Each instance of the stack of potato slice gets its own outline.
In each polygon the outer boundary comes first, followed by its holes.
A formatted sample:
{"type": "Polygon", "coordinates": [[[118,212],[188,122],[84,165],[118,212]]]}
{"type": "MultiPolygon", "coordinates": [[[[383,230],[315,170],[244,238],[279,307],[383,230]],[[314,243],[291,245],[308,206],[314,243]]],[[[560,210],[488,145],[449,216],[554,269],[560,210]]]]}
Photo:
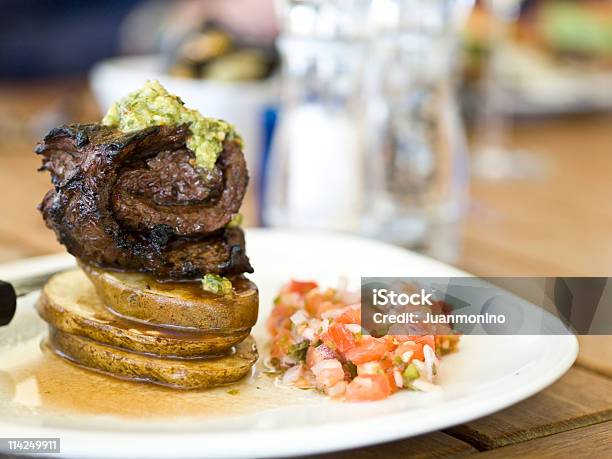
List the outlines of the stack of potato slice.
{"type": "Polygon", "coordinates": [[[52,277],[44,288],[37,306],[40,316],[50,325],[49,344],[58,355],[76,364],[121,378],[147,381],[163,385],[186,389],[208,388],[238,381],[249,373],[258,356],[254,340],[249,335],[258,315],[258,290],[254,283],[240,275],[232,279],[233,291],[226,295],[216,295],[204,291],[198,283],[160,283],[147,275],[136,273],[110,272],[84,265],[80,269],[64,272],[52,277]]]}

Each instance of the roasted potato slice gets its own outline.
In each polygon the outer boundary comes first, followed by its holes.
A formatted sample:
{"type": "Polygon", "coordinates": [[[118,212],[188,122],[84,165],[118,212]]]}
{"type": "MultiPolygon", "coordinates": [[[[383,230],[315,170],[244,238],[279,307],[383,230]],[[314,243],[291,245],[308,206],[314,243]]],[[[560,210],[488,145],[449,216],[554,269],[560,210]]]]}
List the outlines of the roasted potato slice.
{"type": "Polygon", "coordinates": [[[205,332],[198,330],[161,327],[133,321],[118,316],[110,312],[97,294],[93,285],[81,270],[77,269],[55,275],[46,284],[38,301],[37,308],[42,318],[53,327],[65,332],[84,337],[106,344],[138,352],[162,356],[174,356],[187,357],[211,354],[216,355],[221,354],[247,337],[250,332],[250,327],[230,330],[205,332]]]}
{"type": "Polygon", "coordinates": [[[60,356],[78,365],[123,379],[140,380],[181,389],[204,389],[235,382],[246,376],[258,358],[254,339],[250,337],[236,346],[235,352],[222,357],[195,359],[173,359],[161,358],[130,352],[98,343],[89,339],[60,331],[50,327],[49,342],[52,349],[60,356]]]}
{"type": "Polygon", "coordinates": [[[82,268],[92,282],[105,305],[120,315],[152,324],[177,326],[209,331],[241,330],[250,328],[256,323],[259,303],[258,291],[255,284],[243,276],[236,276],[231,279],[233,287],[232,292],[226,295],[217,295],[204,291],[198,282],[181,282],[161,283],[148,275],[139,273],[106,271],[82,263],[82,268]]]}

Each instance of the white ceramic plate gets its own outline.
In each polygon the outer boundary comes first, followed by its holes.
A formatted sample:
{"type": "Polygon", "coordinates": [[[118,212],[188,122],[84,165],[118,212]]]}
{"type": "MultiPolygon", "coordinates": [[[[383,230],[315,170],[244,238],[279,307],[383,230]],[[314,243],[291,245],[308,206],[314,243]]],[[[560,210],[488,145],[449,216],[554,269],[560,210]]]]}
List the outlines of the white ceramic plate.
{"type": "MultiPolygon", "coordinates": [[[[401,392],[382,402],[354,404],[334,402],[312,392],[251,381],[242,385],[240,395],[231,395],[224,388],[207,394],[173,395],[172,391],[143,384],[112,381],[113,387],[131,387],[134,393],[126,402],[118,402],[102,380],[111,380],[61,362],[53,374],[19,372],[14,369],[57,357],[40,355],[39,344],[45,327],[31,308],[38,294],[32,294],[20,301],[18,315],[10,326],[0,330],[0,431],[3,437],[60,437],[62,454],[74,457],[222,457],[226,458],[301,455],[364,446],[434,431],[487,415],[533,395],[559,378],[573,363],[577,354],[577,340],[572,336],[467,336],[462,339],[460,352],[444,358],[440,370],[441,392],[432,394],[401,392]],[[84,390],[90,391],[83,403],[102,397],[108,412],[89,413],[47,406],[45,402],[59,388],[46,386],[50,378],[62,381],[65,400],[79,400],[84,390]],[[189,397],[175,406],[184,416],[169,411],[166,417],[149,417],[153,406],[163,406],[178,397],[189,397]],[[96,382],[89,387],[87,378],[72,386],[69,377],[78,373],[96,382]],[[142,416],[126,415],[120,411],[134,403],[142,416]],[[188,408],[203,407],[194,412],[188,408]]],[[[262,326],[278,287],[290,277],[315,279],[334,286],[340,276],[346,276],[353,287],[358,288],[360,276],[449,276],[466,274],[438,262],[395,247],[355,237],[322,233],[252,230],[247,233],[248,252],[257,271],[252,277],[261,290],[260,320],[255,333],[260,347],[264,349],[265,337],[262,326]]],[[[54,256],[22,261],[0,267],[0,278],[11,279],[73,265],[70,256],[54,256]]]]}

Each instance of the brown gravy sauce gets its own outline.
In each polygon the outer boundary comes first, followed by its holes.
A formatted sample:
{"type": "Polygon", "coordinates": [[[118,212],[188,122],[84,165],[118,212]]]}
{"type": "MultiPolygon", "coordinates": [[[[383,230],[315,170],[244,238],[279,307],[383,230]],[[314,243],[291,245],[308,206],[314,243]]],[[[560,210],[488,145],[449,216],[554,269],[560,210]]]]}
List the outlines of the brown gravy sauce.
{"type": "Polygon", "coordinates": [[[43,335],[18,345],[18,349],[0,352],[0,399],[46,414],[63,414],[68,413],[145,419],[202,416],[208,419],[248,414],[293,405],[315,404],[321,402],[322,397],[312,392],[278,385],[275,376],[264,373],[260,360],[250,376],[238,383],[213,389],[196,391],[182,391],[142,382],[121,380],[79,367],[62,359],[42,344],[43,335]]]}

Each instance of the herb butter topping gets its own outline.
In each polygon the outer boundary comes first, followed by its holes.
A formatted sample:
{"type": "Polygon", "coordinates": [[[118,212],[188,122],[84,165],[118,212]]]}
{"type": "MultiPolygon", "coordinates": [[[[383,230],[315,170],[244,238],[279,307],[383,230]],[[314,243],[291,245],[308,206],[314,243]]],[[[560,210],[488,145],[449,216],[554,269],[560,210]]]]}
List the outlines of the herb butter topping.
{"type": "Polygon", "coordinates": [[[223,149],[223,142],[227,139],[235,139],[242,142],[232,125],[221,120],[203,117],[197,110],[185,107],[184,103],[178,96],[171,94],[156,80],[147,81],[142,88],[131,93],[126,97],[114,103],[110,108],[102,121],[104,125],[116,127],[123,132],[131,132],[154,126],[178,124],[189,124],[191,134],[187,141],[187,147],[195,153],[195,166],[209,170],[213,168],[219,155],[223,149]]]}
{"type": "Polygon", "coordinates": [[[217,295],[226,295],[232,292],[233,287],[231,281],[225,277],[214,274],[206,274],[201,281],[203,290],[210,292],[217,295]]]}

